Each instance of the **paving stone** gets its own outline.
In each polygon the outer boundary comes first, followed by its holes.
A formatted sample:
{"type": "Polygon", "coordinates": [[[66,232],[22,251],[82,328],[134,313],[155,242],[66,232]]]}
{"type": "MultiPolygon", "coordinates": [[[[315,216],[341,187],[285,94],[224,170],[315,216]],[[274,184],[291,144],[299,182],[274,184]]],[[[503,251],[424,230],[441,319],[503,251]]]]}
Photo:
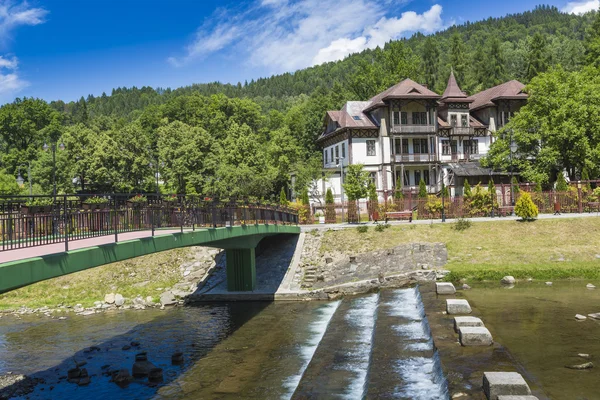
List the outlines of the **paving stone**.
{"type": "Polygon", "coordinates": [[[532,395],[530,389],[526,382],[520,374],[515,372],[484,372],[483,381],[483,388],[488,400],[499,400],[499,396],[513,395],[522,396],[532,395]]]}
{"type": "Polygon", "coordinates": [[[467,300],[461,299],[447,299],[446,302],[446,310],[449,315],[464,314],[470,314],[472,311],[470,306],[467,300]]]}
{"type": "Polygon", "coordinates": [[[445,295],[448,294],[455,294],[456,290],[453,284],[449,282],[436,282],[436,288],[437,294],[445,295]]]}
{"type": "Polygon", "coordinates": [[[460,327],[459,330],[459,338],[462,346],[489,346],[493,344],[493,339],[491,334],[487,328],[483,327],[460,327]]]}
{"type": "Polygon", "coordinates": [[[454,317],[454,328],[457,333],[460,327],[484,327],[484,325],[483,321],[479,318],[468,316],[463,316],[459,317],[454,317]]]}

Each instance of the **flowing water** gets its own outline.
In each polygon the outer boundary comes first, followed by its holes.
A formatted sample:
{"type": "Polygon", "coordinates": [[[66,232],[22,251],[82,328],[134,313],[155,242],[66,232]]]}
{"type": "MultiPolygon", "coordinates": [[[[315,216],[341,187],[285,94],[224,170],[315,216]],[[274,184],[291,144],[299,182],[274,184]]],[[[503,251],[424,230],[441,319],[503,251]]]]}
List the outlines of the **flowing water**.
{"type": "Polygon", "coordinates": [[[412,288],[394,290],[327,303],[307,302],[279,303],[222,303],[168,310],[127,311],[83,317],[72,317],[63,321],[41,317],[30,317],[19,320],[9,317],[0,318],[0,374],[10,371],[44,379],[27,398],[34,399],[94,399],[98,398],[173,399],[335,399],[392,398],[422,400],[448,399],[448,393],[438,357],[434,350],[418,290],[412,288]],[[122,389],[101,373],[106,370],[131,369],[136,352],[147,351],[149,360],[165,371],[165,381],[158,387],[152,387],[142,378],[122,389]],[[74,365],[73,359],[85,362],[93,382],[82,388],[66,382],[64,377],[74,365]],[[179,350],[185,354],[185,363],[181,366],[170,365],[171,355],[179,350]],[[140,342],[140,348],[122,349],[132,341],[140,342]],[[98,346],[100,350],[89,351],[90,346],[98,346]]]}

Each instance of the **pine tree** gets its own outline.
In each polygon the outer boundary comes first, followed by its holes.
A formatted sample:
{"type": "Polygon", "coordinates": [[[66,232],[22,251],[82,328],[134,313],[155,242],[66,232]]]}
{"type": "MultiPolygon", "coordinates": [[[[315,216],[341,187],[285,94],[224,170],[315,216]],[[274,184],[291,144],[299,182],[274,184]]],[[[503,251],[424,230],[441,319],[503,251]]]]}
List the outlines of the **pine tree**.
{"type": "Polygon", "coordinates": [[[548,68],[549,62],[547,52],[547,42],[545,37],[537,31],[534,36],[529,41],[527,53],[527,78],[529,81],[539,74],[545,72],[548,68]]]}
{"type": "Polygon", "coordinates": [[[495,37],[491,39],[489,46],[489,52],[486,71],[487,71],[485,82],[487,87],[491,87],[499,84],[505,81],[505,69],[504,60],[501,48],[499,39],[495,37]]]}
{"type": "Polygon", "coordinates": [[[328,188],[326,192],[325,203],[328,204],[334,204],[334,199],[333,194],[331,190],[331,188],[328,188]]]}
{"type": "Polygon", "coordinates": [[[450,40],[450,54],[449,58],[450,64],[454,71],[455,77],[459,86],[464,85],[465,81],[466,72],[467,64],[467,50],[463,38],[458,32],[453,34],[450,40]]]}
{"type": "Polygon", "coordinates": [[[561,192],[566,192],[568,189],[568,185],[562,171],[561,170],[558,174],[556,182],[556,191],[561,192]]]}
{"type": "Polygon", "coordinates": [[[589,29],[586,35],[584,44],[585,48],[585,63],[596,67],[600,67],[600,12],[596,12],[596,17],[593,24],[589,29]]]}
{"type": "Polygon", "coordinates": [[[302,196],[301,199],[302,204],[305,205],[305,206],[310,204],[309,198],[308,189],[305,188],[302,192],[302,196]]]}
{"type": "Polygon", "coordinates": [[[436,42],[430,35],[425,41],[423,49],[423,53],[422,57],[423,61],[423,66],[425,81],[429,88],[433,90],[437,82],[437,72],[438,64],[440,53],[436,42]]]}
{"type": "Polygon", "coordinates": [[[286,188],[282,187],[280,193],[280,205],[285,206],[287,206],[289,202],[288,201],[285,189],[286,188]]]}
{"type": "Polygon", "coordinates": [[[422,199],[424,199],[428,197],[428,194],[426,184],[424,180],[422,178],[419,183],[419,190],[418,197],[422,199]]]}
{"type": "Polygon", "coordinates": [[[402,190],[403,186],[402,185],[402,181],[400,177],[398,177],[396,181],[396,185],[395,189],[394,198],[399,200],[404,198],[404,195],[402,190]]]}
{"type": "Polygon", "coordinates": [[[471,197],[472,193],[471,187],[467,179],[466,181],[465,179],[464,184],[464,189],[463,187],[464,192],[464,196],[467,197],[471,197]]]}
{"type": "Polygon", "coordinates": [[[534,189],[535,192],[539,194],[543,193],[542,192],[542,186],[540,182],[536,182],[534,189]]]}

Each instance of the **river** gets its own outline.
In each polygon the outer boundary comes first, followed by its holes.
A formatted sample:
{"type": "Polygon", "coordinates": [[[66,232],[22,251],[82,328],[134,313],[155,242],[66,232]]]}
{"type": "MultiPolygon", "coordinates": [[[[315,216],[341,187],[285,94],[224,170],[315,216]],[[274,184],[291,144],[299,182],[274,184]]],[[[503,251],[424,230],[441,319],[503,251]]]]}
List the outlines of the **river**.
{"type": "Polygon", "coordinates": [[[71,316],[64,321],[43,316],[6,317],[0,318],[0,375],[10,371],[44,380],[26,397],[32,399],[118,399],[295,399],[316,398],[331,399],[393,398],[420,400],[448,399],[448,394],[437,354],[434,350],[418,290],[411,287],[330,302],[275,302],[218,303],[167,310],[119,311],[88,316],[71,316]],[[147,352],[149,361],[164,370],[164,383],[152,387],[146,379],[137,379],[124,389],[111,382],[110,371],[125,368],[131,370],[136,353],[147,352]],[[75,366],[75,361],[84,362],[92,380],[88,386],[81,386],[66,382],[67,371],[75,366]],[[184,352],[184,365],[171,365],[171,356],[177,352],[184,352]]]}

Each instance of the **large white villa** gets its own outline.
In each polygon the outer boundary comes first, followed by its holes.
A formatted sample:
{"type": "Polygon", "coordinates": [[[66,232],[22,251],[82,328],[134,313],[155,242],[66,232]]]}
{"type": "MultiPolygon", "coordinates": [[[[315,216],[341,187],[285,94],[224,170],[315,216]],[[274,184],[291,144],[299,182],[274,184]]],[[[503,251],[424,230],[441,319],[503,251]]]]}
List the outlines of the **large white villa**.
{"type": "Polygon", "coordinates": [[[348,101],[340,111],[328,111],[324,119],[324,131],[318,140],[323,150],[323,178],[316,182],[312,195],[312,202],[323,204],[327,188],[331,188],[337,202],[342,192],[340,173],[350,164],[363,164],[375,184],[381,201],[391,196],[396,188],[396,182],[400,179],[403,191],[417,191],[420,180],[424,180],[430,193],[440,192],[442,181],[450,188],[452,195],[461,194],[465,178],[472,186],[480,182],[487,183],[491,175],[496,183],[509,181],[507,174],[494,172],[479,165],[480,158],[486,155],[493,140],[493,133],[502,128],[527,100],[523,84],[513,80],[468,97],[459,87],[452,72],[446,90],[441,96],[408,78],[367,101],[348,101]]]}

